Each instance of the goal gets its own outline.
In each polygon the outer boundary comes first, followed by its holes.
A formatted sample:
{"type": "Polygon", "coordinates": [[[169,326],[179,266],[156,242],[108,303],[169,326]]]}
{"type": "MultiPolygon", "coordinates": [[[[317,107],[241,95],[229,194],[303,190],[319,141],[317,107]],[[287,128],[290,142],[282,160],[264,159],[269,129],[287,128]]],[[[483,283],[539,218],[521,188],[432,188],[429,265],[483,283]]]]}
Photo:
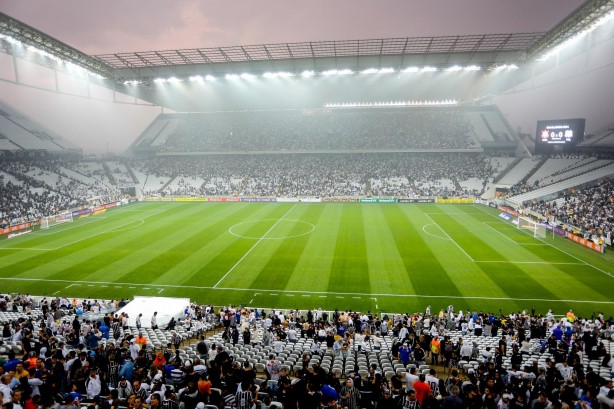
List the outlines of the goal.
{"type": "Polygon", "coordinates": [[[41,229],[48,229],[53,226],[60,224],[73,222],[72,212],[66,212],[58,214],[49,216],[44,216],[41,220],[41,229]]]}
{"type": "Polygon", "coordinates": [[[547,238],[550,234],[553,235],[553,233],[548,233],[551,231],[547,226],[524,217],[519,217],[518,219],[517,228],[520,229],[531,231],[534,237],[539,238],[547,238]]]}

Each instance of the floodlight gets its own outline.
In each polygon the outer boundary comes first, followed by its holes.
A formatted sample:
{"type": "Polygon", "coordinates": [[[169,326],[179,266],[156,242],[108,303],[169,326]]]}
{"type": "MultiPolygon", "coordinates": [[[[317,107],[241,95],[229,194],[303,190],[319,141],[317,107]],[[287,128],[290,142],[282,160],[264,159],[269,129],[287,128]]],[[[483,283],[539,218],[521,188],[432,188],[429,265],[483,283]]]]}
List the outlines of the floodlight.
{"type": "Polygon", "coordinates": [[[215,80],[215,77],[211,75],[206,75],[205,78],[206,81],[211,81],[215,80]]]}
{"type": "Polygon", "coordinates": [[[348,69],[343,69],[345,70],[340,70],[336,73],[339,75],[347,75],[355,73],[352,70],[348,69]]]}
{"type": "Polygon", "coordinates": [[[171,77],[167,79],[167,82],[172,83],[178,83],[182,81],[181,79],[175,77],[171,77]]]}
{"type": "Polygon", "coordinates": [[[246,73],[244,73],[239,76],[243,79],[252,79],[256,78],[256,76],[252,74],[246,73]]]}
{"type": "Polygon", "coordinates": [[[438,71],[438,67],[426,66],[421,69],[421,72],[436,72],[438,71]]]}
{"type": "Polygon", "coordinates": [[[191,76],[189,77],[189,81],[194,82],[203,82],[203,77],[199,75],[195,75],[197,76],[191,76]]]}
{"type": "Polygon", "coordinates": [[[154,78],[154,83],[159,83],[157,84],[165,83],[166,81],[165,79],[161,78],[156,78],[155,80],[154,78]]]}
{"type": "Polygon", "coordinates": [[[301,74],[302,77],[311,77],[315,75],[315,72],[310,70],[305,70],[307,71],[303,71],[301,74]]]}
{"type": "Polygon", "coordinates": [[[332,75],[336,75],[338,72],[338,70],[334,69],[335,70],[330,70],[324,71],[323,70],[322,75],[327,76],[332,75]]]}
{"type": "Polygon", "coordinates": [[[389,73],[393,73],[395,72],[394,68],[383,68],[379,70],[378,73],[383,74],[389,73]]]}
{"type": "Polygon", "coordinates": [[[236,80],[240,78],[239,75],[235,74],[226,74],[225,77],[225,79],[230,80],[236,80]]]}
{"type": "Polygon", "coordinates": [[[464,71],[480,71],[481,69],[481,67],[477,65],[471,65],[463,68],[464,71]]]}
{"type": "Polygon", "coordinates": [[[419,68],[414,66],[415,67],[408,67],[401,71],[404,73],[415,73],[420,71],[420,69],[419,68]]]}
{"type": "Polygon", "coordinates": [[[461,66],[455,65],[450,67],[449,67],[444,70],[444,71],[449,72],[461,71],[463,68],[461,66]]]}
{"type": "Polygon", "coordinates": [[[378,72],[378,70],[374,68],[369,68],[371,69],[366,69],[360,72],[363,74],[373,74],[378,72]]]}

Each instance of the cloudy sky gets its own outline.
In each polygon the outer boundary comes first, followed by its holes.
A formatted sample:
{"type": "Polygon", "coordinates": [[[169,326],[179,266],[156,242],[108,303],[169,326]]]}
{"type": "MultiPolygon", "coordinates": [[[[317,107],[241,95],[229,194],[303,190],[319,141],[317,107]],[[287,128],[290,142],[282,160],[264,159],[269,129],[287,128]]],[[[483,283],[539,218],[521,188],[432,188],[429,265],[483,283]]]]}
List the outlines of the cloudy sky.
{"type": "Polygon", "coordinates": [[[236,0],[232,1],[188,0],[117,0],[95,1],[73,0],[0,0],[0,11],[20,20],[88,54],[185,48],[243,45],[268,43],[442,35],[546,31],[582,4],[583,0],[316,0],[303,1],[281,0],[236,0]]]}

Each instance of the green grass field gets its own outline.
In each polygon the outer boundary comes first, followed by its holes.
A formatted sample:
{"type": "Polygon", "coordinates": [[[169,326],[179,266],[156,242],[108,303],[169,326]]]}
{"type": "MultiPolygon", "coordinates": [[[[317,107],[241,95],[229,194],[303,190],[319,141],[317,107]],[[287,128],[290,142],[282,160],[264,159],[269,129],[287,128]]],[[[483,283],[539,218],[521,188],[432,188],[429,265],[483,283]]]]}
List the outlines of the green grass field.
{"type": "Polygon", "coordinates": [[[216,305],[239,304],[258,307],[345,309],[385,312],[421,312],[429,303],[434,311],[453,303],[455,309],[509,312],[533,308],[544,314],[550,307],[559,315],[571,308],[583,316],[600,310],[608,316],[614,313],[614,257],[610,254],[599,254],[562,238],[534,239],[532,235],[499,218],[495,210],[484,206],[443,204],[336,204],[278,203],[143,203],[113,209],[105,213],[0,242],[0,284],[3,292],[27,292],[37,295],[98,298],[131,298],[135,295],[188,297],[197,302],[216,305]]]}

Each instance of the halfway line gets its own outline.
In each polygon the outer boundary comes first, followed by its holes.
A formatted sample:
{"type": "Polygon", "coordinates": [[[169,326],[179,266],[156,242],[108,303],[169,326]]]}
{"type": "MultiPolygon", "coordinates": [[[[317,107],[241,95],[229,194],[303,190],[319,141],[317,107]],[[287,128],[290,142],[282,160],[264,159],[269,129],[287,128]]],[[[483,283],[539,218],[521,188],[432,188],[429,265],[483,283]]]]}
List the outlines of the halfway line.
{"type": "Polygon", "coordinates": [[[237,261],[219,281],[212,287],[216,289],[218,285],[241,263],[261,241],[265,239],[265,238],[284,218],[296,207],[298,203],[293,206],[274,224],[268,229],[263,236],[259,238],[253,246],[237,261]]]}

